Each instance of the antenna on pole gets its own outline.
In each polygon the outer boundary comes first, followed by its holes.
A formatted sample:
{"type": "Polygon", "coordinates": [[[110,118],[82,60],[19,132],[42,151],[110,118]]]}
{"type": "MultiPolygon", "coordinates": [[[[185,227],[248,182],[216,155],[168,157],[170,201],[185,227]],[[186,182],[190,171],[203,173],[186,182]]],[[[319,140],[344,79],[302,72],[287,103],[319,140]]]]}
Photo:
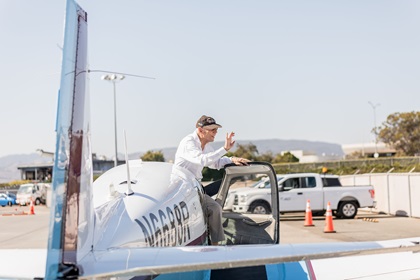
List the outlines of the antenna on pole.
{"type": "Polygon", "coordinates": [[[127,191],[124,193],[128,196],[134,194],[133,190],[131,188],[131,182],[130,175],[129,164],[127,148],[126,133],[125,128],[124,130],[124,134],[125,152],[125,156],[127,171],[127,191]]]}

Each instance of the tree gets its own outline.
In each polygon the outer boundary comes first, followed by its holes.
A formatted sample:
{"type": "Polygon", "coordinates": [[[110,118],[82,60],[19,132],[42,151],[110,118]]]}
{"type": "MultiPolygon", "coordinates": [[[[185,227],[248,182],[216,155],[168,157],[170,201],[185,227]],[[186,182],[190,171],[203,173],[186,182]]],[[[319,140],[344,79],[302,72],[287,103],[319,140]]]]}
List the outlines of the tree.
{"type": "Polygon", "coordinates": [[[218,169],[213,169],[206,167],[204,167],[202,173],[203,176],[202,181],[215,181],[223,178],[225,172],[224,169],[216,170],[218,169]]]}
{"type": "Polygon", "coordinates": [[[150,161],[161,162],[165,162],[164,156],[161,150],[155,152],[151,150],[148,150],[144,155],[140,157],[143,161],[150,161]]]}
{"type": "Polygon", "coordinates": [[[402,155],[412,156],[420,152],[420,112],[416,112],[412,112],[404,113],[395,113],[388,116],[386,121],[380,127],[373,129],[379,131],[378,136],[379,140],[393,147],[402,155]]]}
{"type": "Polygon", "coordinates": [[[273,163],[278,163],[299,162],[299,159],[293,155],[293,154],[289,152],[286,152],[282,154],[276,154],[275,158],[273,159],[273,163]]]}
{"type": "Polygon", "coordinates": [[[258,151],[256,145],[250,143],[246,145],[242,145],[238,144],[238,147],[233,154],[235,155],[233,156],[245,158],[251,160],[255,160],[257,157],[258,151]]]}
{"type": "Polygon", "coordinates": [[[273,161],[274,157],[272,152],[270,151],[269,151],[265,153],[258,156],[257,156],[256,160],[258,161],[267,162],[271,163],[273,161]]]}
{"type": "MultiPolygon", "coordinates": [[[[229,151],[226,155],[228,157],[232,157],[232,156],[245,158],[251,160],[256,160],[258,152],[257,148],[254,144],[250,143],[247,145],[236,145],[239,147],[233,152],[229,151]]],[[[202,181],[212,181],[217,180],[222,178],[224,174],[224,169],[218,170],[213,169],[206,167],[204,167],[202,173],[203,177],[202,181]]]]}

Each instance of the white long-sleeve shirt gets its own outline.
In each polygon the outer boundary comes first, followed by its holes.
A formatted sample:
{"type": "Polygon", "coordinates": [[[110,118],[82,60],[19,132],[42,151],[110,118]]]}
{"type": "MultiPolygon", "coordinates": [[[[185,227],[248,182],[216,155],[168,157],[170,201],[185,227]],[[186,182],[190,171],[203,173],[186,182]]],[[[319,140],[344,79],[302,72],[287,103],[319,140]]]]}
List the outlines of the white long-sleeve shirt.
{"type": "Polygon", "coordinates": [[[231,159],[223,155],[227,153],[223,146],[215,151],[212,146],[207,143],[202,151],[201,143],[196,130],[194,132],[188,135],[182,139],[179,145],[175,156],[175,160],[174,164],[182,167],[190,171],[198,180],[202,180],[202,171],[204,167],[208,167],[214,169],[219,169],[223,168],[227,164],[232,163],[231,159]]]}

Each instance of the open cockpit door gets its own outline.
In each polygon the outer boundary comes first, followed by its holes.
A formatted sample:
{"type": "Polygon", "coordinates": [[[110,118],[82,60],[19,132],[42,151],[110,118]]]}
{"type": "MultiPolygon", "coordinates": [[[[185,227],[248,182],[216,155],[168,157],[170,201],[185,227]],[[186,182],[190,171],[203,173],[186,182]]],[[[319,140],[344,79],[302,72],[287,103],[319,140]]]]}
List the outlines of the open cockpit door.
{"type": "Polygon", "coordinates": [[[279,230],[278,187],[277,178],[274,169],[269,163],[261,162],[253,162],[246,166],[241,166],[231,165],[225,166],[226,175],[223,179],[218,193],[216,197],[216,201],[223,206],[223,215],[222,220],[226,238],[226,245],[241,244],[279,244],[279,230]],[[266,190],[271,196],[270,212],[257,214],[251,213],[236,213],[232,211],[232,206],[236,199],[240,199],[240,193],[242,189],[247,189],[262,177],[268,182],[266,190]]]}

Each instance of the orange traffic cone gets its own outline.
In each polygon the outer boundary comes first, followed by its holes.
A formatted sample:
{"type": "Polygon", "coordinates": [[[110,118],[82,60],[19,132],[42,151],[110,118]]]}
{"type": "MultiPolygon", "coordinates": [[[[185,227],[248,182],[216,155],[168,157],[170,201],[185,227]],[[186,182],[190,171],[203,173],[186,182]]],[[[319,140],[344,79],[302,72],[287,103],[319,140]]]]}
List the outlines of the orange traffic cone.
{"type": "Polygon", "coordinates": [[[28,214],[33,215],[35,214],[33,201],[31,198],[30,207],[30,213],[28,214]]]}
{"type": "Polygon", "coordinates": [[[332,212],[330,204],[328,201],[326,214],[326,218],[325,222],[326,222],[324,230],[325,233],[335,233],[336,231],[334,230],[333,223],[332,212]]]}
{"type": "Polygon", "coordinates": [[[305,221],[304,226],[314,226],[312,219],[312,212],[310,206],[310,200],[308,199],[307,201],[306,208],[305,221]]]}

